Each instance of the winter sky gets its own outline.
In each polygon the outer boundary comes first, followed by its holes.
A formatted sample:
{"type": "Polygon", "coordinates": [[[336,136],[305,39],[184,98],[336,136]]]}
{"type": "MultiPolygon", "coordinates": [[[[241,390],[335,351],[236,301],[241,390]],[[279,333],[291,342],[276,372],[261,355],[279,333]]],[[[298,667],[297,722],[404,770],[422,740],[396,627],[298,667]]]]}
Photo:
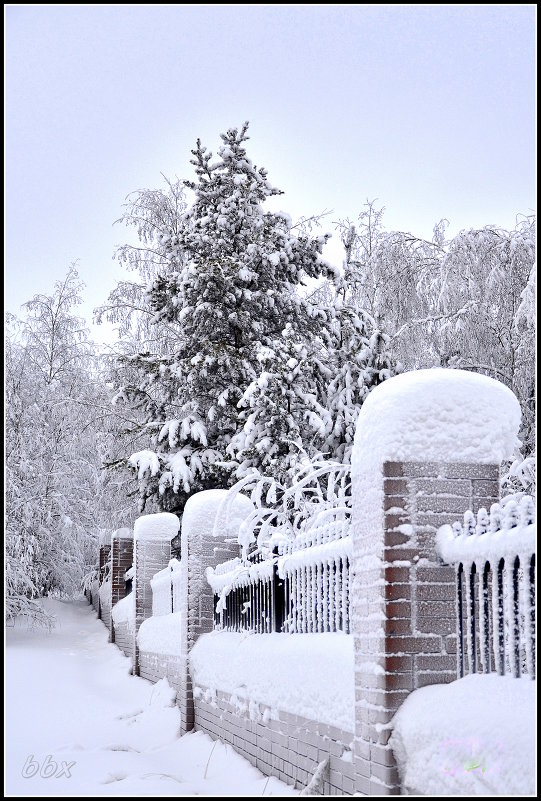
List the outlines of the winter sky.
{"type": "MultiPolygon", "coordinates": [[[[5,307],[13,313],[36,292],[49,292],[75,259],[88,290],[80,312],[90,321],[93,308],[103,302],[123,273],[112,259],[114,247],[130,238],[125,229],[112,223],[120,217],[125,196],[135,189],[164,187],[161,175],[193,178],[189,152],[198,137],[215,153],[221,132],[250,120],[249,157],[268,169],[271,182],[286,192],[275,203],[294,218],[332,209],[323,230],[333,231],[333,220],[356,217],[368,197],[386,207],[385,226],[429,237],[434,224],[444,216],[451,222],[447,232],[489,224],[513,228],[516,216],[535,210],[535,5],[162,5],[4,5],[5,10],[5,168],[6,230],[5,307]]],[[[335,263],[342,257],[336,235],[326,254],[335,263]]]]}

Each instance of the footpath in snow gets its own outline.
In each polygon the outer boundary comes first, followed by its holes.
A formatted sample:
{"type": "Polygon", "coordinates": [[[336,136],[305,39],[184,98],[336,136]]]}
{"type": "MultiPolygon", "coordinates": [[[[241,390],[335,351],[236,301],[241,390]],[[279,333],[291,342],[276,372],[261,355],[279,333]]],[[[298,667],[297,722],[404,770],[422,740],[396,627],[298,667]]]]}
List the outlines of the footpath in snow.
{"type": "Polygon", "coordinates": [[[107,631],[84,600],[73,602],[46,600],[47,609],[57,617],[57,627],[50,632],[16,627],[7,629],[6,668],[6,768],[5,791],[7,795],[41,796],[167,796],[190,795],[215,796],[268,796],[299,795],[297,791],[273,777],[266,777],[227,745],[198,731],[179,738],[179,710],[174,706],[172,690],[164,680],[155,686],[143,679],[129,675],[130,662],[115,646],[107,642],[107,631]]]}

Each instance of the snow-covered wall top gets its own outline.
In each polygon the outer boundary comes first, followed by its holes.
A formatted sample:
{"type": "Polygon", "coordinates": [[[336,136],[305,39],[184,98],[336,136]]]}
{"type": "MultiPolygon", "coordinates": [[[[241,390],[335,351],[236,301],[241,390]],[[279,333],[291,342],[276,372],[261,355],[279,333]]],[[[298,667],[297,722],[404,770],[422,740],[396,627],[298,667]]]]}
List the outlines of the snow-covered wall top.
{"type": "Polygon", "coordinates": [[[111,539],[133,539],[133,530],[126,527],[122,527],[113,532],[111,539]]]}
{"type": "Polygon", "coordinates": [[[429,369],[403,373],[384,382],[374,389],[363,404],[357,423],[352,464],[364,461],[369,453],[372,461],[432,461],[497,464],[511,456],[516,445],[521,413],[518,399],[505,385],[491,378],[467,371],[446,369],[429,369]]]}
{"type": "Polygon", "coordinates": [[[423,687],[414,691],[406,700],[394,718],[391,745],[400,769],[404,795],[439,797],[526,797],[535,795],[536,778],[535,723],[536,693],[535,682],[492,674],[486,675],[470,675],[450,683],[423,687]]]}
{"type": "Polygon", "coordinates": [[[340,633],[283,634],[279,633],[253,635],[242,633],[216,631],[199,637],[189,656],[193,685],[231,693],[252,710],[260,702],[278,711],[285,711],[353,732],[355,708],[353,637],[340,633]]]}
{"type": "Polygon", "coordinates": [[[231,504],[227,504],[227,513],[222,515],[217,521],[217,515],[228,496],[228,491],[224,489],[214,489],[200,492],[190,497],[185,505],[182,523],[183,536],[190,538],[196,533],[205,537],[217,536],[221,539],[236,538],[242,523],[254,510],[252,502],[245,496],[237,494],[231,504]]]}
{"type": "Polygon", "coordinates": [[[147,515],[140,517],[135,521],[134,528],[134,539],[140,540],[145,539],[171,539],[176,536],[180,528],[180,519],[175,515],[168,512],[147,515]]]}
{"type": "Polygon", "coordinates": [[[112,607],[112,617],[115,624],[119,624],[126,621],[132,629],[135,623],[135,595],[131,592],[112,607]]]}
{"type": "Polygon", "coordinates": [[[177,612],[170,614],[149,618],[142,623],[137,636],[138,645],[141,651],[152,653],[170,655],[181,655],[181,624],[182,612],[177,612]]]}

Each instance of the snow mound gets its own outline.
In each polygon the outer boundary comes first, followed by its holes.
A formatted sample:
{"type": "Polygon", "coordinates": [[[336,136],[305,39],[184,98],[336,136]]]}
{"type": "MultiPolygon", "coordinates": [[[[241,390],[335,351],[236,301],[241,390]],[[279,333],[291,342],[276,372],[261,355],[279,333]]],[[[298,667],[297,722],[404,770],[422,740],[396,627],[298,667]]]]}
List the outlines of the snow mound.
{"type": "Polygon", "coordinates": [[[340,633],[302,634],[255,634],[216,631],[199,637],[190,654],[190,667],[193,684],[213,691],[218,690],[231,693],[249,709],[255,704],[262,703],[273,708],[339,727],[353,734],[354,728],[354,682],[353,637],[340,633]]]}
{"type": "Polygon", "coordinates": [[[171,687],[166,677],[164,677],[155,683],[150,695],[149,704],[158,708],[167,708],[175,705],[176,701],[176,690],[171,687]]]}
{"type": "Polygon", "coordinates": [[[410,694],[393,719],[394,730],[390,740],[406,792],[410,794],[431,796],[448,795],[467,797],[476,795],[521,796],[535,795],[535,728],[536,684],[528,678],[518,679],[491,674],[487,675],[474,674],[446,685],[434,685],[419,689],[410,694]]]}
{"type": "Polygon", "coordinates": [[[134,528],[134,539],[171,539],[176,536],[180,528],[180,522],[177,516],[168,512],[147,515],[140,517],[135,521],[134,528]]]}
{"type": "Polygon", "coordinates": [[[135,621],[135,593],[130,593],[114,605],[111,611],[113,622],[117,625],[124,622],[131,624],[131,628],[133,628],[135,621]]]}
{"type": "Polygon", "coordinates": [[[461,370],[443,369],[430,369],[409,372],[391,378],[376,387],[364,402],[358,418],[352,456],[353,516],[353,534],[361,543],[361,555],[380,558],[383,539],[383,465],[385,461],[498,464],[511,455],[518,442],[517,435],[521,415],[519,403],[514,394],[502,384],[488,377],[461,370]]]}
{"type": "Polygon", "coordinates": [[[214,489],[199,492],[189,498],[184,509],[182,524],[183,534],[191,539],[194,534],[205,537],[236,538],[242,523],[254,510],[252,502],[245,496],[238,494],[231,500],[226,489],[214,489]],[[222,506],[227,501],[227,514],[222,514],[222,506]],[[220,512],[219,525],[215,526],[216,517],[220,512]]]}
{"type": "Polygon", "coordinates": [[[354,463],[363,460],[367,454],[372,454],[371,461],[377,456],[379,461],[426,461],[490,463],[497,464],[511,456],[516,446],[521,414],[519,402],[511,390],[494,379],[467,371],[446,369],[429,369],[403,373],[384,382],[373,390],[363,404],[357,424],[353,457],[354,463]]]}
{"type": "Polygon", "coordinates": [[[166,655],[180,655],[181,651],[181,612],[177,612],[171,614],[155,616],[149,618],[142,623],[137,636],[137,640],[140,650],[151,653],[166,655]]]}

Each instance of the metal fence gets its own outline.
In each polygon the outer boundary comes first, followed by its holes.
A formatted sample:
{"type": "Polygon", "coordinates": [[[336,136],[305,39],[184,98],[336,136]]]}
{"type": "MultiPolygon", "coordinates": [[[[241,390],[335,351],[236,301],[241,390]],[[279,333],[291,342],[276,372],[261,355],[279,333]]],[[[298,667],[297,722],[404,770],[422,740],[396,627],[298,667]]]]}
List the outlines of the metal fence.
{"type": "Polygon", "coordinates": [[[239,533],[241,556],[206,571],[207,578],[214,592],[215,608],[215,627],[233,631],[309,633],[350,630],[349,605],[352,548],[349,527],[351,512],[351,480],[349,466],[330,462],[301,466],[291,485],[284,487],[271,477],[253,476],[240,480],[230,491],[216,518],[215,531],[221,531],[227,522],[229,511],[238,492],[249,492],[255,510],[243,521],[239,533]]]}
{"type": "Polygon", "coordinates": [[[469,673],[496,673],[517,677],[526,674],[535,679],[535,601],[536,589],[535,566],[535,507],[531,497],[525,495],[518,504],[512,499],[503,506],[493,503],[489,515],[485,509],[480,509],[476,518],[471,511],[465,513],[464,522],[442,527],[438,533],[438,549],[444,561],[455,566],[457,585],[458,672],[461,677],[469,673]]]}
{"type": "Polygon", "coordinates": [[[215,628],[233,631],[311,633],[350,631],[349,600],[351,580],[351,566],[352,544],[348,534],[349,516],[341,511],[339,517],[326,513],[318,525],[302,531],[298,539],[283,541],[273,547],[269,555],[258,548],[249,555],[247,560],[233,559],[207,571],[207,578],[214,592],[215,611],[214,616],[215,628]]]}

